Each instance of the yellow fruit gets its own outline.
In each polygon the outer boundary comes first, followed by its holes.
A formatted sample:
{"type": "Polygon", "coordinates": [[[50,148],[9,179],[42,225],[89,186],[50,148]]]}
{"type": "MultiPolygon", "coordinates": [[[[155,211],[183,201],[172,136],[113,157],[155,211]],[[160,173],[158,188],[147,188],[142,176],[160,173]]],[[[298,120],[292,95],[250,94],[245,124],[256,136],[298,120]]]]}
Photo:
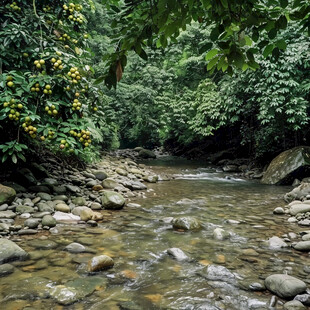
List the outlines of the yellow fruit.
{"type": "Polygon", "coordinates": [[[28,125],[25,123],[23,123],[22,126],[24,128],[28,125]]]}
{"type": "Polygon", "coordinates": [[[11,81],[10,80],[7,84],[8,87],[13,87],[14,83],[11,81]]]}
{"type": "Polygon", "coordinates": [[[61,140],[61,144],[65,144],[66,142],[66,140],[61,140]]]}
{"type": "Polygon", "coordinates": [[[84,140],[82,137],[78,140],[81,142],[85,141],[84,140]]]}
{"type": "Polygon", "coordinates": [[[30,122],[30,120],[31,120],[29,116],[28,115],[25,119],[26,122],[30,122]]]}
{"type": "Polygon", "coordinates": [[[86,142],[84,145],[86,146],[84,147],[88,147],[89,145],[90,144],[86,142]]]}
{"type": "Polygon", "coordinates": [[[37,63],[36,66],[39,70],[41,68],[41,64],[39,63],[37,63]]]}
{"type": "Polygon", "coordinates": [[[36,88],[32,87],[31,86],[31,90],[30,88],[31,92],[35,92],[36,90],[36,88]]]}
{"type": "Polygon", "coordinates": [[[39,87],[40,86],[38,82],[37,84],[36,82],[35,87],[39,87]]]}
{"type": "Polygon", "coordinates": [[[13,77],[11,76],[7,76],[6,79],[6,81],[12,81],[13,79],[13,77]]]}
{"type": "Polygon", "coordinates": [[[13,115],[11,114],[9,114],[9,118],[12,119],[13,117],[13,115]]]}
{"type": "Polygon", "coordinates": [[[75,84],[77,84],[79,82],[75,79],[74,79],[71,81],[75,84]]]}
{"type": "Polygon", "coordinates": [[[46,137],[42,136],[39,138],[43,141],[45,141],[45,138],[46,137]]]}
{"type": "Polygon", "coordinates": [[[59,147],[61,148],[59,149],[64,149],[65,147],[64,143],[63,145],[62,143],[59,147]]]}
{"type": "Polygon", "coordinates": [[[42,59],[38,62],[42,65],[45,64],[45,60],[42,59]]]}
{"type": "Polygon", "coordinates": [[[76,109],[76,110],[80,110],[80,109],[79,105],[76,109]]]}
{"type": "Polygon", "coordinates": [[[48,84],[44,87],[48,90],[52,89],[51,88],[51,85],[48,84]]]}
{"type": "Polygon", "coordinates": [[[55,57],[54,59],[53,57],[51,60],[52,63],[55,63],[56,61],[55,57]]]}
{"type": "Polygon", "coordinates": [[[63,54],[59,51],[56,51],[56,53],[59,57],[60,56],[63,54]]]}
{"type": "Polygon", "coordinates": [[[31,132],[33,130],[33,126],[28,126],[28,128],[31,132]]]}
{"type": "Polygon", "coordinates": [[[57,68],[61,70],[63,69],[63,66],[61,65],[57,68]]]}
{"type": "Polygon", "coordinates": [[[81,133],[79,133],[78,132],[77,137],[81,137],[81,133]]]}
{"type": "Polygon", "coordinates": [[[35,88],[35,91],[38,92],[40,91],[40,88],[36,87],[38,88],[35,88]]]}
{"type": "Polygon", "coordinates": [[[48,112],[49,115],[52,115],[52,111],[50,109],[48,112]]]}
{"type": "Polygon", "coordinates": [[[54,116],[55,115],[59,114],[58,113],[58,112],[55,108],[53,111],[54,116]]]}
{"type": "Polygon", "coordinates": [[[47,105],[45,108],[45,111],[49,111],[49,107],[47,105]]]}
{"type": "Polygon", "coordinates": [[[10,104],[8,102],[4,102],[3,106],[6,107],[10,104]]]}
{"type": "Polygon", "coordinates": [[[72,89],[68,86],[66,88],[66,90],[70,91],[68,90],[72,89]]]}
{"type": "Polygon", "coordinates": [[[77,104],[75,103],[74,102],[72,106],[75,108],[77,107],[77,104]]]}
{"type": "Polygon", "coordinates": [[[34,61],[34,65],[37,65],[39,62],[40,61],[36,60],[34,61]]]}
{"type": "Polygon", "coordinates": [[[54,110],[55,108],[55,106],[53,105],[51,105],[51,109],[54,110]]]}
{"type": "Polygon", "coordinates": [[[58,61],[57,63],[56,61],[54,64],[54,68],[55,66],[57,68],[59,65],[58,61]]]}
{"type": "Polygon", "coordinates": [[[18,107],[20,109],[24,108],[23,107],[23,105],[22,104],[18,104],[17,108],[18,107]]]}
{"type": "Polygon", "coordinates": [[[26,58],[30,55],[27,53],[23,53],[23,57],[26,58]]]}
{"type": "Polygon", "coordinates": [[[99,109],[96,107],[94,107],[93,110],[96,111],[99,109]]]}
{"type": "Polygon", "coordinates": [[[48,93],[51,94],[52,94],[52,90],[49,90],[48,93]]]}
{"type": "Polygon", "coordinates": [[[48,90],[46,89],[44,89],[43,92],[44,94],[48,94],[48,90]]]}

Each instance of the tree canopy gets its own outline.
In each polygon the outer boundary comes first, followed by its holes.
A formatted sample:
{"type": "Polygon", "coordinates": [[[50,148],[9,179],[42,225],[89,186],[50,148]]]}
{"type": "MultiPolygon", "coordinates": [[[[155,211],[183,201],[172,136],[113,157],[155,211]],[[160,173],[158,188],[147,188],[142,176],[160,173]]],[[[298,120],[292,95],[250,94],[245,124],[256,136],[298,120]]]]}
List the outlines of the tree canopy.
{"type": "Polygon", "coordinates": [[[310,8],[309,2],[305,0],[290,1],[286,0],[249,0],[245,1],[241,0],[230,1],[224,0],[152,0],[148,1],[138,0],[103,0],[104,4],[114,11],[114,19],[111,25],[116,28],[114,36],[115,51],[110,57],[110,70],[105,82],[109,86],[115,85],[126,65],[128,51],[133,50],[143,59],[147,59],[146,46],[166,47],[171,42],[176,42],[180,32],[194,21],[198,21],[202,28],[211,27],[210,40],[206,40],[205,44],[201,44],[201,52],[210,51],[205,55],[208,62],[208,70],[220,70],[232,73],[234,68],[244,69],[256,69],[260,66],[255,59],[255,54],[262,54],[266,57],[271,54],[277,58],[282,50],[285,50],[287,43],[282,39],[277,39],[277,33],[285,29],[290,21],[298,21],[301,26],[301,31],[309,31],[310,22],[309,18],[310,8]]]}

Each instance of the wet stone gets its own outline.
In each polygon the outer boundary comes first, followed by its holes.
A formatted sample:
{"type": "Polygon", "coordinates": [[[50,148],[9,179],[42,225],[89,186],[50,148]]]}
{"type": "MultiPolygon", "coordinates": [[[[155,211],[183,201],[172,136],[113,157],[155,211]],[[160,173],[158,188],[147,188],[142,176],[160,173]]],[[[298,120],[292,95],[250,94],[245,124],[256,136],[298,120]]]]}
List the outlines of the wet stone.
{"type": "Polygon", "coordinates": [[[40,223],[40,220],[38,219],[31,218],[27,219],[24,223],[25,228],[26,227],[33,228],[37,228],[40,223]]]}
{"type": "Polygon", "coordinates": [[[177,248],[171,248],[167,250],[167,253],[171,256],[178,261],[184,261],[189,260],[189,258],[181,249],[177,248]]]}
{"type": "Polygon", "coordinates": [[[283,309],[286,310],[306,310],[307,308],[300,302],[296,300],[292,300],[294,301],[290,301],[284,304],[283,309]]]}
{"type": "Polygon", "coordinates": [[[37,230],[33,229],[22,229],[18,231],[18,234],[21,235],[33,235],[37,233],[37,230]]]}
{"type": "Polygon", "coordinates": [[[15,268],[13,268],[15,267],[9,264],[2,264],[4,265],[0,265],[0,277],[3,277],[13,273],[15,268]]]}

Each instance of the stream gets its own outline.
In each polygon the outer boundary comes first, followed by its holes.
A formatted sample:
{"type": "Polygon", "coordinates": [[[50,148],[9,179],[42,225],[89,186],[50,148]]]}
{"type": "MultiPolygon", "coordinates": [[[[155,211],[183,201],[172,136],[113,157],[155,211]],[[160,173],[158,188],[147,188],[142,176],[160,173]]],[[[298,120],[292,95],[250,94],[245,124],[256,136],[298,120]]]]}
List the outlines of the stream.
{"type": "Polygon", "coordinates": [[[51,234],[43,232],[35,236],[12,236],[11,239],[30,254],[29,260],[13,262],[15,272],[5,277],[0,278],[0,309],[6,310],[61,309],[88,310],[113,309],[144,310],[152,309],[187,310],[230,310],[271,309],[269,305],[272,294],[263,288],[263,280],[269,275],[276,273],[286,273],[297,277],[310,284],[310,275],[304,271],[304,266],[309,264],[308,254],[301,253],[289,248],[271,250],[265,242],[273,236],[281,237],[291,232],[298,233],[304,229],[295,224],[287,223],[287,215],[273,215],[273,209],[284,206],[283,196],[291,188],[260,185],[257,181],[251,181],[230,177],[214,168],[203,167],[202,163],[169,158],[149,162],[156,174],[173,174],[174,180],[148,184],[148,191],[145,198],[134,199],[130,205],[119,211],[103,211],[104,219],[96,228],[83,225],[57,225],[57,229],[51,234]],[[93,256],[104,254],[114,258],[115,264],[113,268],[93,274],[87,273],[87,263],[93,256]],[[201,222],[202,229],[195,231],[174,230],[170,219],[180,216],[193,216],[201,222]],[[76,303],[60,304],[50,296],[51,288],[56,286],[63,292],[66,301],[66,287],[73,287],[79,292],[76,303]],[[65,246],[73,242],[81,243],[89,249],[88,253],[73,254],[62,250],[65,246]],[[188,256],[187,260],[179,261],[165,252],[171,248],[179,248],[188,256]],[[214,240],[213,232],[218,226],[230,234],[226,240],[214,240]],[[214,271],[214,278],[210,277],[210,269],[210,265],[214,271]]]}

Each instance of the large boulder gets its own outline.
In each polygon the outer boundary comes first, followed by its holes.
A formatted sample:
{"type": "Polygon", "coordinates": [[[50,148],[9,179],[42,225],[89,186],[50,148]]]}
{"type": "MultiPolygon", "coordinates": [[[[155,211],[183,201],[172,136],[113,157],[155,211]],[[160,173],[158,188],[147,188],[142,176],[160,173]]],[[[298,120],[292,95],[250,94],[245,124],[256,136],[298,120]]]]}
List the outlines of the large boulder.
{"type": "Polygon", "coordinates": [[[7,239],[2,238],[4,239],[0,239],[0,264],[16,260],[23,260],[27,258],[28,257],[28,253],[21,248],[16,244],[12,241],[7,239]]]}
{"type": "Polygon", "coordinates": [[[283,152],[276,157],[272,161],[268,167],[261,181],[263,184],[280,185],[290,185],[296,179],[301,179],[305,177],[310,175],[310,147],[300,146],[283,152]]]}
{"type": "Polygon", "coordinates": [[[140,157],[144,159],[152,158],[156,158],[156,156],[154,152],[150,150],[145,149],[141,149],[138,154],[139,156],[140,157]]]}
{"type": "Polygon", "coordinates": [[[5,186],[4,186],[0,184],[0,205],[7,203],[7,204],[11,204],[14,200],[16,196],[16,192],[13,188],[5,186]]]}
{"type": "Polygon", "coordinates": [[[292,298],[296,296],[298,294],[302,293],[306,291],[306,284],[302,281],[296,278],[289,275],[283,274],[276,274],[268,276],[265,280],[265,282],[266,288],[278,296],[282,298],[292,298]]]}
{"type": "Polygon", "coordinates": [[[107,191],[105,192],[104,192],[101,198],[102,206],[106,209],[120,209],[124,207],[125,203],[125,199],[121,194],[111,191],[107,191]]]}

